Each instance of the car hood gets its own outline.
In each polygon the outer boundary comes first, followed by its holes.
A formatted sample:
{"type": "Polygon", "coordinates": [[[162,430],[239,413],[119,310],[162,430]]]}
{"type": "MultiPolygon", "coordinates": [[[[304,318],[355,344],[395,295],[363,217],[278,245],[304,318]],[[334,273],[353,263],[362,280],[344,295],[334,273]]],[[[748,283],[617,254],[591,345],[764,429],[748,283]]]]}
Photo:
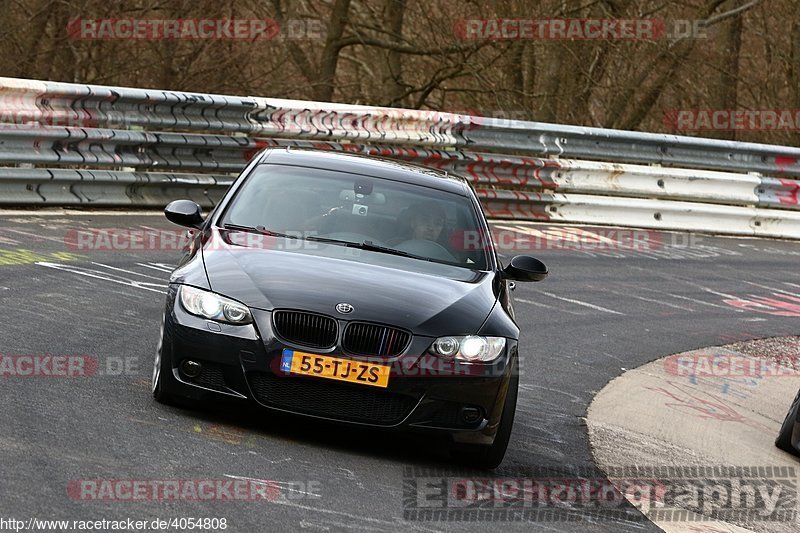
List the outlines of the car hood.
{"type": "Polygon", "coordinates": [[[349,320],[360,320],[383,323],[408,329],[418,335],[438,336],[475,333],[485,321],[497,299],[497,282],[495,274],[335,245],[266,237],[256,246],[235,244],[230,237],[234,232],[213,230],[203,249],[203,258],[211,290],[258,309],[302,309],[349,320]],[[335,308],[338,303],[350,303],[354,310],[347,315],[338,313],[335,308]]]}

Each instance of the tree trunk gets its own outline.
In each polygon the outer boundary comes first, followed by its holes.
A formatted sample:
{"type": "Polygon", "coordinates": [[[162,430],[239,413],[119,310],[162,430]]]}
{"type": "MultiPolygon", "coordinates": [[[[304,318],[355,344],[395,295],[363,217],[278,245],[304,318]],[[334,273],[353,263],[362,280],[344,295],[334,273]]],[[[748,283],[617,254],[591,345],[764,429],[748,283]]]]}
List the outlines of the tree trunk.
{"type": "Polygon", "coordinates": [[[545,122],[555,122],[558,116],[558,105],[560,98],[560,87],[561,73],[563,62],[563,54],[562,47],[559,43],[552,42],[543,47],[545,51],[545,59],[541,75],[542,83],[542,93],[541,106],[535,119],[545,122]]]}
{"type": "MultiPolygon", "coordinates": [[[[402,55],[398,50],[390,49],[387,53],[387,58],[388,74],[383,85],[389,106],[403,106],[403,97],[404,89],[402,73],[402,55]]],[[[404,19],[407,2],[406,0],[386,0],[387,4],[387,24],[391,40],[400,44],[402,35],[404,19]]]]}
{"type": "MultiPolygon", "coordinates": [[[[800,109],[800,21],[795,20],[792,27],[791,39],[790,74],[790,81],[792,94],[791,96],[794,111],[800,109]]],[[[800,131],[794,131],[791,136],[792,142],[795,145],[800,146],[800,131]]]]}
{"type": "Polygon", "coordinates": [[[335,86],[334,80],[341,48],[340,41],[346,25],[351,0],[336,0],[332,10],[325,46],[320,60],[318,82],[314,90],[315,99],[319,101],[330,101],[333,97],[335,86]]]}
{"type": "MultiPolygon", "coordinates": [[[[732,110],[736,108],[738,103],[738,93],[737,86],[739,78],[739,66],[742,26],[742,16],[736,16],[725,24],[725,28],[722,32],[722,39],[723,61],[721,67],[716,105],[718,109],[732,110]]],[[[718,137],[725,139],[735,140],[737,131],[720,131],[718,137]]]]}

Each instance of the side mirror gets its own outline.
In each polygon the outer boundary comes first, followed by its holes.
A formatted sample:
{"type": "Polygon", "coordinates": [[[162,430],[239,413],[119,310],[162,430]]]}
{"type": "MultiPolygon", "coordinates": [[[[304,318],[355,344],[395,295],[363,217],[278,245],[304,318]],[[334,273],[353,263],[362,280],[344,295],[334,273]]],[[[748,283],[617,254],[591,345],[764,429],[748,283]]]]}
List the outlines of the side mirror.
{"type": "Polygon", "coordinates": [[[529,256],[514,256],[511,260],[507,267],[503,271],[504,276],[509,279],[517,281],[540,281],[544,279],[548,276],[548,270],[545,264],[539,260],[529,256]]]}
{"type": "Polygon", "coordinates": [[[177,200],[168,204],[164,210],[166,218],[172,222],[179,225],[197,229],[201,227],[204,221],[201,212],[201,207],[196,203],[190,200],[177,200]]]}

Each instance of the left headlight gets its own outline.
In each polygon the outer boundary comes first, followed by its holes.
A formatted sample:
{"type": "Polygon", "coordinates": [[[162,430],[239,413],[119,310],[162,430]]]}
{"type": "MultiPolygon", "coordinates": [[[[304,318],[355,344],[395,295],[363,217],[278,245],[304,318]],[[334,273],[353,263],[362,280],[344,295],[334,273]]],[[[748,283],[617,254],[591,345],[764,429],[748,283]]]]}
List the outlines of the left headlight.
{"type": "Polygon", "coordinates": [[[243,325],[253,323],[252,315],[246,306],[234,300],[216,294],[212,292],[181,284],[180,291],[180,300],[184,309],[191,314],[211,320],[237,325],[243,325]]]}
{"type": "Polygon", "coordinates": [[[489,362],[497,358],[504,350],[507,340],[503,337],[489,337],[470,335],[472,336],[450,336],[437,338],[432,345],[430,351],[434,354],[443,357],[460,359],[469,362],[489,362]]]}

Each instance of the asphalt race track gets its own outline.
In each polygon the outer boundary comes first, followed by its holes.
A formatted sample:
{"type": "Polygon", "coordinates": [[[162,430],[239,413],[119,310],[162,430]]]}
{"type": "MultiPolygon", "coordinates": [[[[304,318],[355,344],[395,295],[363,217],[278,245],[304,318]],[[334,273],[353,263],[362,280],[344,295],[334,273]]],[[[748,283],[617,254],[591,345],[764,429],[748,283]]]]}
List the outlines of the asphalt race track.
{"type": "MultiPolygon", "coordinates": [[[[151,368],[169,270],[181,254],[173,250],[98,249],[98,242],[77,244],[75,230],[95,228],[148,231],[176,228],[159,215],[48,214],[0,213],[1,356],[73,356],[97,363],[92,374],[67,377],[6,374],[0,381],[0,452],[4,461],[0,512],[4,517],[77,520],[114,519],[227,518],[228,532],[279,529],[396,531],[481,530],[497,526],[510,530],[547,529],[581,531],[645,531],[658,529],[629,506],[612,516],[598,515],[577,504],[571,510],[572,521],[551,520],[487,522],[404,520],[404,511],[414,507],[415,472],[434,477],[465,476],[465,470],[452,467],[436,442],[424,436],[356,430],[224,406],[212,411],[181,410],[156,404],[149,393],[151,368]],[[243,478],[269,481],[278,494],[255,501],[203,500],[135,501],[86,498],[74,489],[79,480],[219,480],[243,478]]],[[[609,228],[551,230],[549,226],[497,223],[496,228],[539,236],[534,253],[550,267],[551,276],[542,283],[516,285],[516,315],[521,328],[521,391],[512,441],[504,464],[492,474],[472,473],[481,477],[520,477],[524,472],[545,471],[564,477],[602,476],[592,464],[584,422],[587,406],[597,391],[618,374],[665,355],[752,338],[798,334],[800,319],[800,245],[790,242],[648,233],[652,245],[647,251],[615,247],[609,228]],[[565,236],[602,233],[601,246],[589,249],[566,245],[565,236]]]]}

